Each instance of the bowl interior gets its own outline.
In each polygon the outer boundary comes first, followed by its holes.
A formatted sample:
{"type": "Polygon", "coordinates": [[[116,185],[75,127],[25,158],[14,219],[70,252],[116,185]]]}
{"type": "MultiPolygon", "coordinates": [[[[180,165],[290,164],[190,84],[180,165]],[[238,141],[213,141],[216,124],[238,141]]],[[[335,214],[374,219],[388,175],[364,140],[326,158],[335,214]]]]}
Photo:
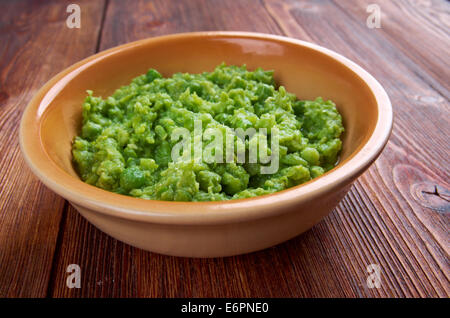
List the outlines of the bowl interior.
{"type": "Polygon", "coordinates": [[[335,101],[344,121],[345,131],[340,164],[344,163],[363,146],[372,134],[377,122],[378,113],[376,99],[367,84],[349,68],[332,57],[310,47],[272,38],[241,36],[193,36],[170,37],[130,44],[107,52],[80,64],[50,88],[41,101],[38,111],[40,126],[40,140],[49,160],[69,174],[78,178],[71,161],[71,142],[80,129],[82,104],[88,89],[93,91],[96,96],[107,97],[121,86],[129,83],[132,78],[144,73],[150,68],[155,68],[165,76],[169,76],[175,72],[188,72],[195,73],[213,70],[215,66],[223,62],[236,65],[246,64],[249,69],[262,68],[275,71],[274,75],[277,83],[285,86],[288,91],[294,93],[301,99],[313,99],[319,96],[335,101]]]}

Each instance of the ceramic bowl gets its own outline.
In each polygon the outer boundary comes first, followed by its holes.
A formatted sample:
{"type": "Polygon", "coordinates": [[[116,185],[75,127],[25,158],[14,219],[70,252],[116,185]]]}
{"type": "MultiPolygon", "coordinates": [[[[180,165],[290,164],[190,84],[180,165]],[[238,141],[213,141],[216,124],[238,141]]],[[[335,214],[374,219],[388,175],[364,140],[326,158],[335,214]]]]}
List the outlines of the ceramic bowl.
{"type": "Polygon", "coordinates": [[[347,193],[353,181],[371,165],[386,144],[392,127],[392,110],[389,98],[382,86],[368,73],[353,62],[334,52],[317,45],[290,38],[263,34],[235,32],[202,32],[180,34],[151,38],[119,46],[89,57],[59,73],[38,91],[25,110],[20,126],[20,145],[27,163],[39,179],[52,190],[69,201],[87,220],[104,232],[119,240],[143,249],[163,254],[192,257],[217,257],[246,253],[266,248],[290,239],[311,228],[330,212],[347,193]],[[318,96],[335,101],[342,116],[345,129],[340,163],[328,173],[307,183],[273,194],[253,198],[220,202],[170,202],[140,199],[112,193],[81,182],[72,164],[71,146],[72,138],[80,132],[82,104],[88,89],[93,90],[95,95],[106,97],[135,77],[154,67],[166,77],[175,72],[196,72],[211,71],[222,62],[232,65],[246,64],[249,69],[260,67],[273,70],[277,82],[301,99],[313,99],[318,96]]]}

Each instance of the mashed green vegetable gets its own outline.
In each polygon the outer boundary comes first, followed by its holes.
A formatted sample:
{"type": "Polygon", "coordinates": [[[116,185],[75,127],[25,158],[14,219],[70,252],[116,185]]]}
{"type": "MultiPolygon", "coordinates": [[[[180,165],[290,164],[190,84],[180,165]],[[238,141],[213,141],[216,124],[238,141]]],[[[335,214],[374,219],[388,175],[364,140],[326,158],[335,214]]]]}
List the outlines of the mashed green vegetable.
{"type": "MultiPolygon", "coordinates": [[[[342,145],[340,136],[344,129],[341,117],[332,101],[325,101],[321,98],[311,101],[299,100],[282,86],[277,88],[273,78],[273,72],[260,69],[248,72],[246,67],[228,66],[222,64],[212,72],[197,74],[178,73],[169,78],[164,78],[154,69],[132,80],[131,84],[120,88],[109,98],[94,97],[89,90],[83,106],[83,118],[81,134],[74,139],[72,151],[74,164],[83,181],[109,191],[146,199],[185,201],[204,201],[246,198],[276,192],[305,182],[320,175],[335,166],[342,145]],[[260,174],[262,163],[238,162],[234,155],[234,162],[220,163],[190,160],[172,161],[171,150],[179,140],[173,140],[172,135],[177,128],[186,128],[194,135],[194,121],[201,121],[203,131],[208,128],[217,128],[225,133],[231,129],[266,128],[269,141],[273,130],[278,128],[279,150],[270,154],[278,157],[279,167],[274,174],[260,174]]],[[[251,138],[242,140],[237,137],[232,141],[237,150],[239,142],[248,150],[251,138]]],[[[203,143],[201,147],[206,148],[208,143],[203,143]]]]}

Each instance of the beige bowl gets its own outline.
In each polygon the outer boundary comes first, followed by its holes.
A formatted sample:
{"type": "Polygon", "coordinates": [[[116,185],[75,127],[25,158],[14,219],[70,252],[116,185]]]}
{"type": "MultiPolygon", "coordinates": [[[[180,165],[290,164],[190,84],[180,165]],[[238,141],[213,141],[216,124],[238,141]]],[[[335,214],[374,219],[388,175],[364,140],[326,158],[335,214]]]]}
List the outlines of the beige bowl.
{"type": "Polygon", "coordinates": [[[171,35],[143,40],[119,46],[92,56],[64,70],[49,81],[30,102],[23,115],[20,130],[20,143],[23,154],[31,169],[44,184],[69,201],[84,217],[101,230],[120,240],[143,249],[164,254],[193,257],[217,257],[251,252],[272,246],[294,237],[312,227],[331,211],[345,195],[353,182],[378,156],[387,142],[392,126],[392,110],[389,98],[380,84],[369,74],[354,63],[334,52],[313,44],[293,39],[271,35],[235,32],[202,32],[171,35]],[[71,159],[71,141],[81,127],[81,108],[87,89],[93,90],[95,95],[108,96],[118,88],[153,67],[167,77],[175,72],[196,72],[211,71],[223,61],[229,64],[239,65],[246,64],[250,70],[258,67],[275,70],[275,80],[302,99],[313,99],[318,96],[335,101],[344,120],[345,131],[341,159],[338,166],[324,175],[307,183],[274,194],[248,199],[220,202],[170,202],[139,199],[112,193],[81,182],[73,167],[71,159]]]}

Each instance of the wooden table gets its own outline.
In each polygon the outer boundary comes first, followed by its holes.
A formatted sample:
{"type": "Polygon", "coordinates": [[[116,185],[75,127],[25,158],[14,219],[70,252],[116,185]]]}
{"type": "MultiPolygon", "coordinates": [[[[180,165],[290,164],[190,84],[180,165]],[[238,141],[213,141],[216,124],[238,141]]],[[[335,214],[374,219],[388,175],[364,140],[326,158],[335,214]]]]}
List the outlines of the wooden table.
{"type": "Polygon", "coordinates": [[[448,297],[450,293],[449,238],[450,185],[449,113],[450,54],[450,6],[448,2],[435,0],[411,1],[359,1],[183,0],[126,1],[118,0],[0,1],[0,296],[19,297],[318,297],[448,297]],[[49,190],[35,178],[25,164],[19,149],[17,134],[22,111],[33,95],[51,77],[68,66],[92,54],[126,42],[165,34],[203,30],[230,30],[253,31],[284,35],[316,43],[336,51],[355,61],[376,77],[386,89],[393,103],[395,123],[392,135],[382,155],[370,169],[356,181],[350,192],[332,213],[310,231],[288,242],[266,250],[242,256],[213,259],[190,259],[164,256],[144,251],[122,243],[102,233],[82,218],[66,201],[49,190]],[[66,6],[75,2],[81,6],[81,29],[66,27],[66,6]],[[68,264],[79,264],[81,268],[81,289],[69,289],[66,285],[68,264]],[[366,23],[368,16],[367,5],[377,2],[381,10],[381,28],[369,28],[366,23]],[[367,267],[377,263],[381,270],[381,287],[372,289],[367,286],[367,267]]]}

